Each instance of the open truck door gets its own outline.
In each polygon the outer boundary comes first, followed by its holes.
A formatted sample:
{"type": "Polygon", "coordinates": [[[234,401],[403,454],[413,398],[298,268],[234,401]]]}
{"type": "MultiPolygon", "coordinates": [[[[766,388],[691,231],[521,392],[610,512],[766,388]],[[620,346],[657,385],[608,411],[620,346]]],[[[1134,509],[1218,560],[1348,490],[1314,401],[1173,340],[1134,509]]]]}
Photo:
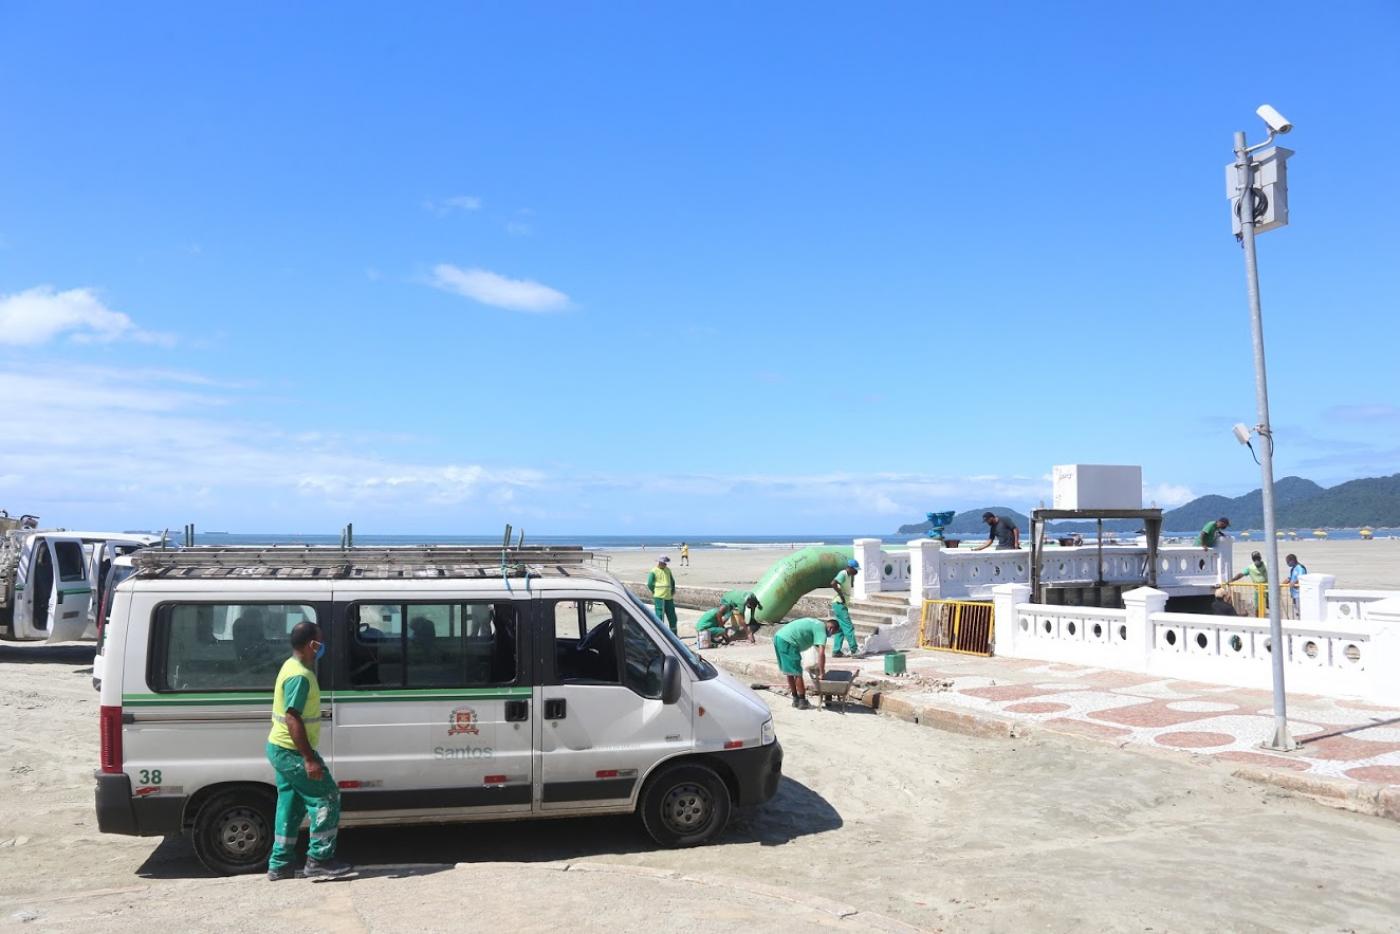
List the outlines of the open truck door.
{"type": "MultiPolygon", "coordinates": [[[[89,611],[93,596],[94,584],[90,577],[82,540],[78,538],[46,537],[48,564],[51,571],[47,576],[51,583],[45,608],[46,616],[47,642],[75,641],[83,638],[89,626],[89,611]]],[[[37,616],[41,594],[34,594],[34,610],[37,616]]]]}

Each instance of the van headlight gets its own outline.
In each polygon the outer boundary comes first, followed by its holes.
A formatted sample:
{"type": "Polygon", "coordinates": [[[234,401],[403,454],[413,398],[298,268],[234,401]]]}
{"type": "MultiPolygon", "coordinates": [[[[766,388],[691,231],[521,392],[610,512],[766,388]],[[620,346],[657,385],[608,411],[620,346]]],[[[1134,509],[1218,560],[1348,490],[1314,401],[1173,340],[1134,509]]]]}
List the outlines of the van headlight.
{"type": "Polygon", "coordinates": [[[766,745],[775,742],[776,734],[774,723],[771,716],[763,724],[761,730],[761,744],[766,745]]]}

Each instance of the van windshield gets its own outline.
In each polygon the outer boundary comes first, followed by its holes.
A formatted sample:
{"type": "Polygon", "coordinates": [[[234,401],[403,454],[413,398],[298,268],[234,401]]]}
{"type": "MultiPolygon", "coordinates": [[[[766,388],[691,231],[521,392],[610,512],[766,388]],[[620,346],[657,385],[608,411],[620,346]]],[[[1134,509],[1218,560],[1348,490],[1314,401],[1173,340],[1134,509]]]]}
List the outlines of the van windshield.
{"type": "Polygon", "coordinates": [[[627,595],[642,618],[652,625],[653,629],[665,638],[701,681],[718,676],[717,669],[697,653],[666,626],[656,619],[652,608],[646,605],[628,589],[627,595]]]}

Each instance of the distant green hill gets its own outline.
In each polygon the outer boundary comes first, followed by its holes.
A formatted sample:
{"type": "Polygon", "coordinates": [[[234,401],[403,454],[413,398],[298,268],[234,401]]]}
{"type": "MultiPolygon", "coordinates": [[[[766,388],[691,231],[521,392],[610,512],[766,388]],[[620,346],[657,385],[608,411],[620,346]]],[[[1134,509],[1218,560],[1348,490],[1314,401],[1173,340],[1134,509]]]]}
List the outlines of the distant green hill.
{"type": "MultiPolygon", "coordinates": [[[[1316,527],[1351,528],[1367,525],[1389,527],[1400,526],[1400,473],[1389,476],[1353,480],[1331,488],[1324,488],[1309,480],[1297,477],[1281,478],[1275,485],[1276,520],[1279,527],[1316,527]]],[[[1228,516],[1236,529],[1263,528],[1262,493],[1257,489],[1240,497],[1205,496],[1164,514],[1164,528],[1171,531],[1193,531],[1219,516],[1228,516]]]]}
{"type": "MultiPolygon", "coordinates": [[[[1290,476],[1275,481],[1275,495],[1278,526],[1282,528],[1353,528],[1363,526],[1400,527],[1400,473],[1391,476],[1357,479],[1328,489],[1302,477],[1290,476]]],[[[1257,489],[1238,497],[1206,495],[1164,513],[1164,531],[1189,532],[1198,530],[1208,522],[1221,516],[1229,516],[1235,529],[1258,529],[1263,527],[1262,492],[1257,489]]],[[[980,518],[987,511],[1012,518],[1024,534],[1029,532],[1030,521],[1027,516],[1005,506],[989,506],[958,513],[947,530],[952,535],[964,537],[986,536],[986,526],[980,518]]],[[[1131,533],[1141,524],[1133,521],[1104,521],[1105,531],[1131,533]]],[[[899,535],[922,535],[929,530],[928,522],[899,526],[899,535]]],[[[1055,527],[1087,528],[1083,524],[1054,523],[1055,527]]]]}
{"type": "MultiPolygon", "coordinates": [[[[1010,518],[1024,533],[1029,529],[1030,521],[1027,516],[1005,506],[986,506],[957,514],[945,531],[948,535],[967,536],[979,535],[986,538],[988,531],[988,527],[981,517],[986,512],[1010,518]]],[[[915,523],[899,526],[898,535],[922,535],[930,529],[929,522],[915,523]]]]}
{"type": "MultiPolygon", "coordinates": [[[[1233,526],[1238,529],[1261,528],[1263,523],[1262,494],[1258,488],[1249,493],[1232,498],[1216,495],[1204,496],[1164,513],[1164,529],[1177,532],[1198,530],[1211,520],[1224,516],[1229,517],[1233,526]]],[[[1310,480],[1290,476],[1275,481],[1275,501],[1280,523],[1285,508],[1308,500],[1324,492],[1324,488],[1310,480]]]]}

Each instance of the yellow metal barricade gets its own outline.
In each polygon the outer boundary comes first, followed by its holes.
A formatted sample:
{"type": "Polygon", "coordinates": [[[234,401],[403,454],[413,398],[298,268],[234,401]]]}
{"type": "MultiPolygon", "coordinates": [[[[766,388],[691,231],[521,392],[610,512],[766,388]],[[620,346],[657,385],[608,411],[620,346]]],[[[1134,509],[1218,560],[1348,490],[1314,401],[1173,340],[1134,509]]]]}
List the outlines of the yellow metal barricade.
{"type": "Polygon", "coordinates": [[[922,606],[919,639],[920,647],[969,654],[990,656],[994,634],[994,605],[989,602],[949,600],[925,600],[922,606]]]}
{"type": "MultiPolygon", "coordinates": [[[[1249,581],[1237,581],[1229,584],[1229,601],[1238,615],[1259,618],[1268,618],[1268,584],[1249,581]]],[[[1292,620],[1297,618],[1296,601],[1295,593],[1286,582],[1281,582],[1281,619],[1292,620]]]]}

